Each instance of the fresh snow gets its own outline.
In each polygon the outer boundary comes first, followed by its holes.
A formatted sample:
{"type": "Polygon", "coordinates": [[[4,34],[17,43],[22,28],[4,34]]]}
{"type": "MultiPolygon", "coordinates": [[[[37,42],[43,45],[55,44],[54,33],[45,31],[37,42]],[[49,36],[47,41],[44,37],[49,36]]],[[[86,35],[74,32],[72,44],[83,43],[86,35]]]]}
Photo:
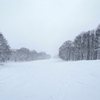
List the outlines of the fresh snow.
{"type": "Polygon", "coordinates": [[[3,64],[0,65],[0,100],[100,100],[100,62],[99,60],[95,61],[76,61],[70,62],[72,61],[66,62],[59,59],[52,59],[50,60],[44,60],[29,62],[25,62],[21,63],[21,62],[18,63],[10,62],[3,64]]]}

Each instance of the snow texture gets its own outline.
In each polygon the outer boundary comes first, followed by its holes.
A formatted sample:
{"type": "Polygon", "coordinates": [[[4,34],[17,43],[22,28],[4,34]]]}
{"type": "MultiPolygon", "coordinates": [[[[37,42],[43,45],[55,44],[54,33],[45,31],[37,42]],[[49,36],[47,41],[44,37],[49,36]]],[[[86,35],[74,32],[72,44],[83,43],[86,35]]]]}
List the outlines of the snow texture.
{"type": "Polygon", "coordinates": [[[0,100],[100,100],[100,62],[99,60],[95,61],[77,61],[73,62],[69,61],[70,62],[65,62],[59,59],[52,59],[50,60],[46,60],[20,63],[15,63],[9,62],[5,64],[1,64],[0,67],[0,100]]]}

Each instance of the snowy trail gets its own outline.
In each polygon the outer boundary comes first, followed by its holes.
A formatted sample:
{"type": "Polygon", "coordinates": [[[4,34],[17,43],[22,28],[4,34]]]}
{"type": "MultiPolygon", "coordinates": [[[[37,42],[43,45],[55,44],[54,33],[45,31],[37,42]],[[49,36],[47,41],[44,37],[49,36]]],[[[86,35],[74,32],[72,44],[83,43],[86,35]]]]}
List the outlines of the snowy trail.
{"type": "Polygon", "coordinates": [[[65,62],[61,60],[57,59],[52,59],[50,60],[45,60],[29,62],[21,63],[8,63],[1,66],[0,67],[0,100],[100,100],[100,61],[87,61],[69,62],[65,62]]]}

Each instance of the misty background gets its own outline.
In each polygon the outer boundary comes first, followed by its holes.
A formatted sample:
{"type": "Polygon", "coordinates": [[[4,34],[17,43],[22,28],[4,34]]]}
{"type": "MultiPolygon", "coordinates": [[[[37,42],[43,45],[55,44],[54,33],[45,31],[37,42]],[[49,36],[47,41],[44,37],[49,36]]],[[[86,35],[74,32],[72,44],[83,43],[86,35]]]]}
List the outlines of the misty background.
{"type": "Polygon", "coordinates": [[[8,41],[11,47],[11,48],[16,49],[23,47],[29,48],[30,50],[43,51],[52,55],[56,55],[58,53],[58,49],[63,42],[67,40],[72,40],[80,33],[84,31],[89,31],[87,30],[95,29],[100,22],[100,0],[53,0],[0,0],[0,30],[6,38],[8,41]]]}

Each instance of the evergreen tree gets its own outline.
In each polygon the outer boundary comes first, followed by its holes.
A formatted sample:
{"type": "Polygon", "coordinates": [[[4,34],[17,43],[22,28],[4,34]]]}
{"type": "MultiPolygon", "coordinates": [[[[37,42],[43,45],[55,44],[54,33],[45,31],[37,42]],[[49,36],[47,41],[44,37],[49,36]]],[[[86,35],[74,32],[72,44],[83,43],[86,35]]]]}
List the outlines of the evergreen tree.
{"type": "Polygon", "coordinates": [[[2,33],[0,33],[0,62],[4,62],[8,60],[9,60],[10,56],[11,51],[10,53],[10,47],[7,42],[7,41],[4,37],[2,33]]]}

